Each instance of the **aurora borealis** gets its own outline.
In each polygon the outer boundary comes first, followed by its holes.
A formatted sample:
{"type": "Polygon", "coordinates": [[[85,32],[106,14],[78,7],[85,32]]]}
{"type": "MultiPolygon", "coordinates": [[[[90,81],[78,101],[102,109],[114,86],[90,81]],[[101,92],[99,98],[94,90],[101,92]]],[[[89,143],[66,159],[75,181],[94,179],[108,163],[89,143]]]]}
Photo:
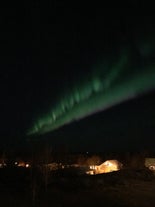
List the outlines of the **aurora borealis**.
{"type": "Polygon", "coordinates": [[[140,136],[143,127],[146,132],[146,137],[151,132],[153,138],[154,128],[154,120],[155,56],[155,40],[154,13],[148,15],[139,8],[139,3],[135,9],[135,1],[129,5],[126,8],[122,6],[115,8],[114,6],[107,8],[95,8],[93,2],[93,10],[85,9],[83,7],[75,8],[70,5],[65,7],[61,5],[54,6],[50,5],[44,7],[38,3],[33,7],[31,3],[26,5],[15,15],[16,8],[4,9],[4,20],[7,20],[2,29],[1,48],[2,52],[0,64],[1,68],[0,82],[1,86],[0,119],[1,123],[0,132],[1,139],[5,146],[9,144],[11,149],[15,141],[19,147],[22,142],[30,140],[44,140],[49,139],[53,145],[57,143],[59,146],[63,143],[73,146],[79,141],[82,146],[90,145],[88,141],[92,140],[92,149],[96,142],[104,144],[107,139],[106,149],[110,138],[116,137],[121,143],[126,135],[130,141],[130,136],[136,138],[138,131],[140,136]],[[128,127],[128,118],[131,114],[131,126],[128,127]],[[138,101],[141,97],[145,100],[149,99],[151,101],[138,101]],[[145,107],[151,109],[146,112],[144,118],[145,107]],[[141,111],[136,110],[141,103],[141,111]],[[139,105],[130,104],[133,101],[139,105]],[[139,121],[144,119],[145,124],[139,121]]]}
{"type": "Polygon", "coordinates": [[[138,58],[137,58],[136,62],[134,61],[135,57],[130,49],[126,49],[120,50],[119,54],[117,54],[109,59],[108,61],[101,61],[92,67],[89,74],[77,81],[71,88],[61,95],[59,101],[55,102],[55,107],[51,107],[48,113],[41,117],[36,120],[32,128],[28,131],[28,135],[39,134],[43,134],[54,130],[74,121],[104,110],[124,101],[135,97],[155,87],[155,65],[153,61],[150,61],[150,52],[148,52],[148,46],[145,54],[144,50],[145,45],[141,45],[138,58]]]}

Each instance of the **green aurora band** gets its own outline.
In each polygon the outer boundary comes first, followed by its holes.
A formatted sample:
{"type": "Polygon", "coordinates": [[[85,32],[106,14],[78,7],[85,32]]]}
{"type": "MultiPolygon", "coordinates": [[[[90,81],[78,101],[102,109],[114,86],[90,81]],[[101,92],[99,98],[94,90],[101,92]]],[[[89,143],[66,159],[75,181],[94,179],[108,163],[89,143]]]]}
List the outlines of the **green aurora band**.
{"type": "Polygon", "coordinates": [[[111,58],[111,60],[97,66],[93,70],[93,67],[91,71],[84,81],[80,81],[76,83],[76,85],[72,87],[70,91],[66,90],[66,94],[61,96],[60,100],[53,109],[48,111],[50,112],[36,121],[33,126],[28,132],[27,135],[37,135],[46,133],[52,131],[61,127],[64,125],[83,118],[87,116],[106,109],[126,100],[133,98],[140,94],[142,94],[147,91],[155,88],[155,64],[152,57],[150,59],[150,53],[144,54],[142,50],[138,58],[133,55],[130,50],[123,50],[120,54],[115,57],[111,58]]]}

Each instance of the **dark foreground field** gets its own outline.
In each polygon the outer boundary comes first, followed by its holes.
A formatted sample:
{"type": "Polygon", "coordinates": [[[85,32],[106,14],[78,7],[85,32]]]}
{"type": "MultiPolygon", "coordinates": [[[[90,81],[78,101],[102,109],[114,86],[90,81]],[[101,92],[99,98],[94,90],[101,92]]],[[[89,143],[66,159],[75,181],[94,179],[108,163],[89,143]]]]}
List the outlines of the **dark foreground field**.
{"type": "Polygon", "coordinates": [[[32,176],[32,171],[29,169],[9,169],[0,169],[0,207],[29,207],[33,206],[42,207],[46,207],[50,206],[55,207],[62,207],[60,206],[68,207],[75,206],[73,207],[93,206],[97,206],[97,205],[109,207],[127,207],[131,206],[138,207],[153,207],[155,204],[155,178],[151,171],[145,170],[124,170],[117,172],[106,174],[91,176],[86,176],[62,175],[52,175],[48,180],[49,184],[46,188],[41,177],[37,175],[32,176]]]}

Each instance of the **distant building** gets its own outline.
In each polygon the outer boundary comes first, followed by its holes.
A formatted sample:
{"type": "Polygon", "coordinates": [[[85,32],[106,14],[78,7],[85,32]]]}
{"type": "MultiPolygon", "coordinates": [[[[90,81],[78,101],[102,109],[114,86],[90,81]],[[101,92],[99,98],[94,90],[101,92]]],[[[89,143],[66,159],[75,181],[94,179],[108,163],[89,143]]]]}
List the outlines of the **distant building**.
{"type": "Polygon", "coordinates": [[[145,167],[149,168],[151,170],[155,170],[155,158],[145,158],[145,167]]]}
{"type": "Polygon", "coordinates": [[[106,161],[100,165],[94,165],[90,166],[90,171],[85,172],[88,174],[94,175],[92,174],[98,174],[107,173],[120,170],[122,168],[122,164],[118,161],[116,160],[108,160],[106,161]]]}

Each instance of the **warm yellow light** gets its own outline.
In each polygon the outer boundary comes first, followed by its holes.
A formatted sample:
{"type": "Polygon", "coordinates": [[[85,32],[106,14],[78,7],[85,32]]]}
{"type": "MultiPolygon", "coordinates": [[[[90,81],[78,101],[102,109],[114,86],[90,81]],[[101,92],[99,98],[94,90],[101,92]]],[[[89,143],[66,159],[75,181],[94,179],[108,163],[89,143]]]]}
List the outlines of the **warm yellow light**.
{"type": "Polygon", "coordinates": [[[91,165],[89,166],[90,170],[91,171],[87,171],[86,174],[92,174],[90,175],[94,174],[98,174],[107,173],[120,170],[122,165],[121,163],[120,163],[116,160],[108,160],[106,161],[100,165],[91,165]]]}
{"type": "Polygon", "coordinates": [[[31,167],[30,166],[28,163],[24,166],[27,168],[31,167]]]}

